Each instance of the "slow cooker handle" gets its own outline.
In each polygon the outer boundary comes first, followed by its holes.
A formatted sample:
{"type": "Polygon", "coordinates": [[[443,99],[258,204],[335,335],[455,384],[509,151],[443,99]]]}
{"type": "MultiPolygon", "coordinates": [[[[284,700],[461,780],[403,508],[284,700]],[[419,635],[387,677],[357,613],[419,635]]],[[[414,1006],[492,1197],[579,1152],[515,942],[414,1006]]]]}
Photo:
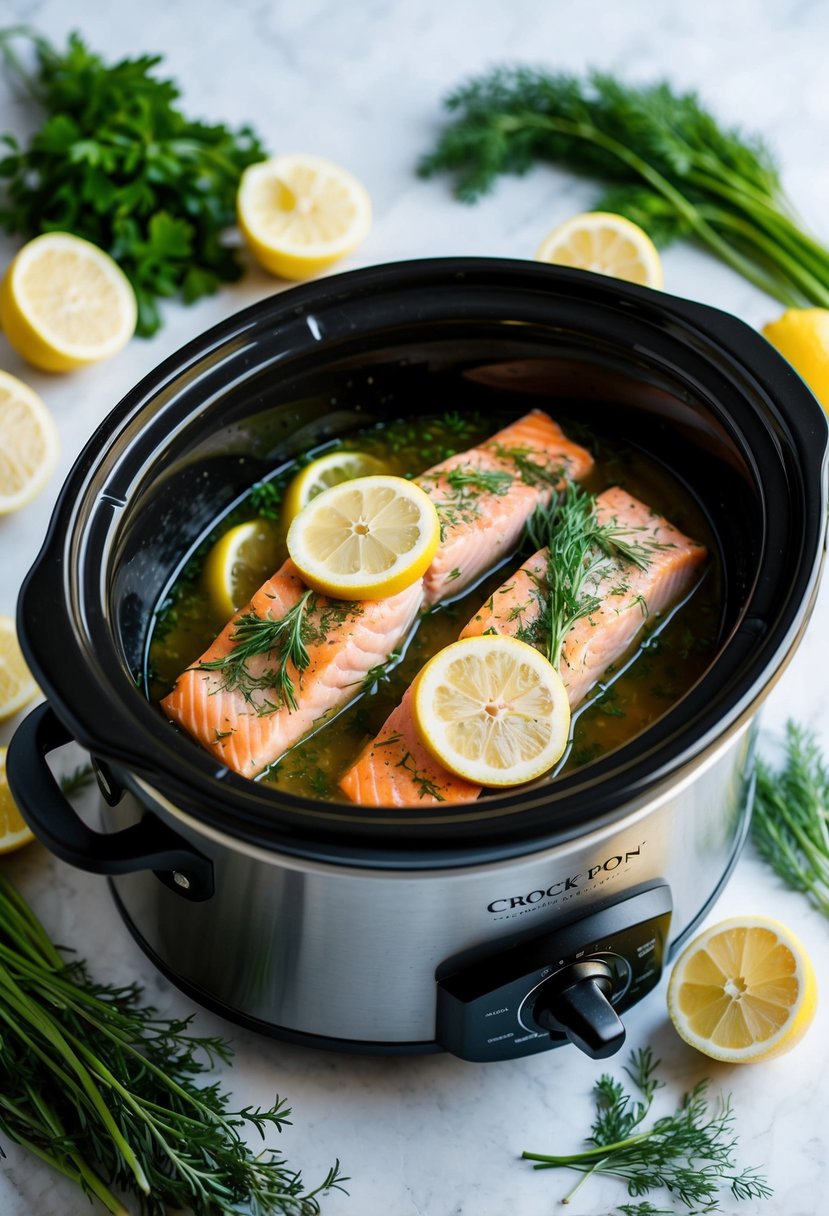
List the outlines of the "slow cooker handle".
{"type": "Polygon", "coordinates": [[[93,873],[114,875],[153,870],[162,882],[183,897],[195,901],[210,899],[214,889],[212,862],[151,812],[146,812],[138,823],[115,833],[101,833],[87,826],[66,798],[44,759],[49,753],[71,741],[72,737],[47,702],[32,711],[19,726],[8,748],[7,773],[12,795],[24,818],[38,839],[59,858],[80,869],[93,873]]]}

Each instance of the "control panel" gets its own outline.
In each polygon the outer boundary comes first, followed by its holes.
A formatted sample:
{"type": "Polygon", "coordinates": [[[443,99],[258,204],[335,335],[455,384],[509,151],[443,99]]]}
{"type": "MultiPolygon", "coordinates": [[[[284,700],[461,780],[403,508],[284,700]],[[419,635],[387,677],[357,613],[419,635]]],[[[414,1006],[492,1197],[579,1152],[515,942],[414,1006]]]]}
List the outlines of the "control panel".
{"type": "Polygon", "coordinates": [[[597,1059],[614,1054],[624,1043],[625,1031],[619,1016],[659,982],[667,945],[672,906],[668,885],[659,884],[637,892],[541,935],[524,936],[497,950],[471,951],[446,961],[438,970],[437,1039],[442,1047],[465,1060],[483,1061],[513,1058],[570,1042],[597,1059]]]}

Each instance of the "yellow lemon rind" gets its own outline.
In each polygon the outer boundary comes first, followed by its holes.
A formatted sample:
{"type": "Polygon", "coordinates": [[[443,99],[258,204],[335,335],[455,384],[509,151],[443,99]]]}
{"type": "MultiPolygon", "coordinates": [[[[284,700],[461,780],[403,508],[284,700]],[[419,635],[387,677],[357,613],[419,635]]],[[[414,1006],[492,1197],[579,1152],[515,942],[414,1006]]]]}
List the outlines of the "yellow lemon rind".
{"type": "MultiPolygon", "coordinates": [[[[8,854],[19,849],[32,842],[35,838],[31,830],[23,820],[12,799],[6,776],[6,763],[7,747],[0,747],[0,804],[4,803],[8,806],[13,807],[15,815],[21,820],[23,827],[14,832],[0,831],[0,855],[8,854]]],[[[0,823],[5,823],[5,816],[0,814],[0,823]]],[[[0,813],[3,807],[0,805],[0,813]]]]}
{"type": "Polygon", "coordinates": [[[27,243],[17,254],[8,268],[0,286],[0,324],[13,348],[30,363],[41,370],[59,373],[75,370],[111,357],[122,349],[133,335],[137,321],[137,302],[129,280],[114,260],[96,245],[72,234],[59,232],[43,233],[27,243]],[[52,247],[72,249],[93,260],[118,290],[124,321],[112,334],[108,341],[86,346],[66,342],[59,334],[45,330],[31,315],[27,308],[20,280],[30,260],[40,255],[49,242],[52,247]]]}
{"type": "MultiPolygon", "coordinates": [[[[59,458],[60,445],[57,427],[52,416],[40,397],[25,383],[9,373],[0,370],[0,387],[5,387],[10,394],[21,399],[35,419],[44,441],[44,456],[37,470],[15,494],[4,494],[0,490],[0,515],[9,514],[29,504],[44,489],[55,469],[59,458]]],[[[6,439],[6,458],[10,456],[8,439],[6,439]]]]}
{"type": "Polygon", "coordinates": [[[417,676],[412,689],[412,708],[415,725],[420,741],[433,758],[451,773],[468,781],[490,788],[508,788],[538,779],[551,770],[564,753],[568,742],[571,716],[566,689],[558,672],[535,648],[516,638],[491,635],[467,637],[449,645],[432,657],[417,676]],[[436,719],[432,709],[434,691],[441,678],[441,667],[455,656],[476,649],[483,653],[496,647],[506,648],[527,661],[544,674],[550,686],[555,689],[557,716],[548,746],[533,764],[527,762],[517,770],[499,772],[486,765],[469,764],[453,750],[441,744],[435,729],[436,719]]]}
{"type": "Polygon", "coordinates": [[[353,251],[367,236],[371,226],[372,212],[370,196],[360,181],[347,170],[323,158],[307,154],[284,154],[249,166],[242,175],[237,196],[237,222],[254,258],[262,267],[278,277],[298,281],[313,277],[353,251]],[[355,204],[355,222],[340,237],[324,242],[293,244],[289,241],[277,241],[265,233],[255,220],[251,197],[263,179],[278,182],[281,174],[286,177],[297,164],[309,167],[314,171],[330,176],[346,187],[355,204]]]}
{"type": "Polygon", "coordinates": [[[684,949],[674,964],[667,991],[667,1006],[670,1019],[678,1035],[689,1045],[708,1057],[724,1063],[761,1063],[785,1054],[800,1042],[810,1027],[816,1011],[818,991],[814,969],[803,945],[789,928],[773,918],[763,916],[732,917],[712,926],[693,939],[684,949]],[[686,964],[713,938],[731,929],[750,929],[755,927],[773,932],[792,955],[798,966],[799,992],[786,1020],[780,1028],[766,1039],[741,1048],[725,1048],[692,1031],[679,1004],[686,964]]]}
{"type": "Polygon", "coordinates": [[[312,486],[319,478],[324,469],[342,467],[351,461],[360,470],[342,478],[341,482],[360,476],[385,475],[387,470],[381,461],[367,453],[339,451],[329,453],[325,453],[311,462],[296,473],[286,489],[282,514],[283,526],[287,527],[315,495],[309,493],[312,486]]]}
{"type": "Polygon", "coordinates": [[[535,256],[536,260],[552,264],[560,264],[602,273],[655,289],[661,289],[664,285],[664,271],[661,258],[651,238],[637,225],[626,218],[615,213],[597,211],[584,213],[569,218],[549,232],[537,249],[535,256]],[[611,230],[634,246],[638,261],[645,273],[644,280],[635,279],[616,273],[610,268],[600,270],[591,266],[569,261],[560,262],[556,254],[565,248],[576,234],[592,232],[598,229],[611,230]]]}
{"type": "Polygon", "coordinates": [[[390,475],[375,475],[351,480],[331,487],[315,497],[295,518],[288,529],[287,540],[288,553],[304,582],[312,589],[331,598],[353,600],[376,600],[388,598],[401,592],[420,579],[432,562],[440,542],[440,521],[433,503],[422,489],[407,479],[390,475]],[[313,513],[327,509],[343,491],[369,483],[381,483],[395,487],[400,494],[418,503],[422,523],[420,540],[414,550],[390,572],[367,578],[362,571],[350,576],[332,577],[324,563],[314,558],[308,551],[304,541],[304,532],[313,519],[313,513]]]}

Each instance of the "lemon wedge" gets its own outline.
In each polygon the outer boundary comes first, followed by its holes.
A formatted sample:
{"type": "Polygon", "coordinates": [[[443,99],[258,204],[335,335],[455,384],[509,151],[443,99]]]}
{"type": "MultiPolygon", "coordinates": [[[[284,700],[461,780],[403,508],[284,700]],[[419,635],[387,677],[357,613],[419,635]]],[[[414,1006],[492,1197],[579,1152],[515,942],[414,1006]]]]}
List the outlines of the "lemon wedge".
{"type": "Polygon", "coordinates": [[[6,747],[0,747],[0,854],[8,853],[20,848],[34,840],[34,835],[26,824],[13,800],[6,777],[6,747]]]}
{"type": "Polygon", "coordinates": [[[386,468],[382,462],[369,454],[361,452],[336,451],[324,454],[312,461],[297,473],[287,487],[283,507],[283,522],[287,526],[313,498],[332,486],[360,477],[385,474],[386,468]]]}
{"type": "Polygon", "coordinates": [[[38,692],[38,687],[26,663],[19,645],[14,622],[11,618],[3,616],[0,620],[0,722],[10,718],[31,701],[38,692]]]}
{"type": "Polygon", "coordinates": [[[215,610],[223,620],[227,620],[248,603],[256,591],[276,569],[280,558],[280,545],[276,528],[268,520],[256,519],[241,524],[229,530],[214,544],[207,557],[203,571],[203,579],[215,610]]]}
{"type": "Polygon", "coordinates": [[[421,577],[432,561],[440,539],[440,526],[436,509],[427,494],[418,486],[404,478],[388,475],[363,477],[333,486],[314,497],[292,522],[286,539],[289,553],[305,582],[317,591],[335,598],[358,599],[382,599],[398,593],[421,577]]]}
{"type": "Polygon", "coordinates": [[[536,254],[536,260],[591,271],[653,288],[662,288],[664,280],[661,259],[650,237],[633,222],[617,214],[604,212],[588,212],[573,217],[550,232],[541,244],[536,254]]]}
{"type": "Polygon", "coordinates": [[[303,280],[314,276],[353,250],[367,235],[371,222],[371,201],[363,185],[348,171],[322,158],[310,155],[291,154],[278,156],[250,166],[243,172],[237,197],[237,215],[239,226],[255,259],[267,270],[283,278],[303,280]]]}
{"type": "Polygon", "coordinates": [[[122,349],[134,333],[137,317],[136,298],[128,279],[110,256],[93,244],[69,233],[51,232],[32,239],[16,254],[0,286],[0,324],[14,349],[37,368],[55,372],[67,371],[110,357],[122,349]]]}
{"type": "Polygon", "coordinates": [[[59,441],[56,425],[40,397],[24,383],[10,374],[0,371],[0,514],[12,512],[29,503],[44,487],[55,468],[59,452],[59,441]]]}
{"type": "Polygon", "coordinates": [[[763,327],[762,333],[790,363],[810,388],[824,409],[829,411],[829,308],[789,309],[781,317],[763,327]]]}
{"type": "Polygon", "coordinates": [[[756,916],[726,920],[703,932],[688,945],[675,964],[668,988],[668,1010],[675,1029],[687,1043],[714,1059],[731,1063],[756,1062],[779,1056],[796,1045],[810,1025],[816,1009],[817,987],[813,968],[802,944],[788,928],[772,919],[756,916]]]}
{"type": "Polygon", "coordinates": [[[426,664],[415,682],[413,698],[414,719],[421,741],[438,762],[455,774],[483,786],[502,787],[520,784],[537,778],[554,766],[565,750],[569,734],[570,710],[567,693],[558,672],[537,650],[516,638],[485,635],[462,639],[439,652],[426,664]]]}

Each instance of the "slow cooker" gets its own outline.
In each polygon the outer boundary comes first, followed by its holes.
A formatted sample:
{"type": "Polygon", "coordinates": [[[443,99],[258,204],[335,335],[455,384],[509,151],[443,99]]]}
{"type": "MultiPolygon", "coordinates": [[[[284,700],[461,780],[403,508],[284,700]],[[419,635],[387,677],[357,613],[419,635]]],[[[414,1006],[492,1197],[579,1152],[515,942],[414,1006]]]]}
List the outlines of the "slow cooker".
{"type": "Polygon", "coordinates": [[[735,862],[749,823],[755,713],[797,645],[815,598],[824,547],[827,428],[824,415],[802,382],[762,338],[730,315],[611,279],[522,261],[452,258],[385,265],[329,278],[266,299],[208,332],[152,372],[116,407],[87,444],[62,489],[45,543],[21,590],[18,625],[25,656],[48,699],[21,724],[9,749],[8,772],[14,796],[35,833],[57,856],[85,870],[109,875],[116,906],[141,946],[170,979],[204,1006],[265,1033],[327,1048],[404,1053],[446,1049],[470,1060],[493,1060],[533,1053],[570,1040],[597,1058],[617,1049],[625,1034],[620,1014],[656,986],[662,967],[708,911],[735,862]],[[168,723],[143,692],[141,677],[154,612],[185,557],[255,481],[310,447],[379,419],[452,409],[521,413],[562,403],[611,440],[619,435],[670,469],[696,497],[716,538],[724,587],[717,656],[686,695],[633,741],[573,773],[464,806],[383,811],[293,797],[229,772],[168,723]],[[45,758],[71,738],[92,753],[101,791],[102,831],[86,825],[62,795],[45,758]]]}

